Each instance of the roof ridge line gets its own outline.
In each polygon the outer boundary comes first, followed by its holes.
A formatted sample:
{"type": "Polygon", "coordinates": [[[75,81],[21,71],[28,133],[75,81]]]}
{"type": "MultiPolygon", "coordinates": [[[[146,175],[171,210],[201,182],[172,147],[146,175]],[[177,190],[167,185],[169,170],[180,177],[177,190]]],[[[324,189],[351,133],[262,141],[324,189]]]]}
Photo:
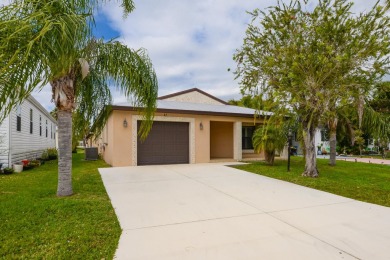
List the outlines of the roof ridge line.
{"type": "Polygon", "coordinates": [[[189,89],[181,91],[166,95],[158,97],[157,99],[159,100],[163,100],[169,98],[181,95],[196,91],[202,94],[219,102],[225,105],[229,105],[230,104],[225,101],[220,99],[202,90],[197,88],[193,88],[189,89]]]}

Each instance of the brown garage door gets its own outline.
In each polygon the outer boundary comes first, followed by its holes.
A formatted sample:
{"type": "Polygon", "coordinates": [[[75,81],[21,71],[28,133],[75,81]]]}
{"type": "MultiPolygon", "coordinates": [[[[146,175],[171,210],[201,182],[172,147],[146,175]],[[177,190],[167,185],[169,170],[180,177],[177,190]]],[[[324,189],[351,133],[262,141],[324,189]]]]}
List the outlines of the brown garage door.
{"type": "MultiPolygon", "coordinates": [[[[137,140],[137,164],[141,165],[177,164],[182,164],[189,163],[189,123],[181,122],[163,122],[155,121],[151,131],[145,141],[137,140]]],[[[140,125],[140,121],[138,121],[138,130],[140,125]]]]}

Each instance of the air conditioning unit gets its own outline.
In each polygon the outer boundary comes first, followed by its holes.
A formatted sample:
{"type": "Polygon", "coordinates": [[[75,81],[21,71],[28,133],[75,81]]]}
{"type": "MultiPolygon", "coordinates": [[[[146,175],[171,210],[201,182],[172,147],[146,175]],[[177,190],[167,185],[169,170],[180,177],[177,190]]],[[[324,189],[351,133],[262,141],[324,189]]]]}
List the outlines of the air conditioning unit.
{"type": "Polygon", "coordinates": [[[89,148],[85,148],[85,160],[97,160],[98,158],[98,148],[96,147],[87,147],[89,148]]]}

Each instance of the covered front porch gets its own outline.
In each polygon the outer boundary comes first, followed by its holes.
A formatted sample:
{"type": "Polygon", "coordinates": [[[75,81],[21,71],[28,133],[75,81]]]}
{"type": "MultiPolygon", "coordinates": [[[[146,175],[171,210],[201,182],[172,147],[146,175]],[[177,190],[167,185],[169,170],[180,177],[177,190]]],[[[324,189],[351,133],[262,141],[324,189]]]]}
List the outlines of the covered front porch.
{"type": "Polygon", "coordinates": [[[252,143],[252,137],[256,128],[259,124],[236,122],[210,121],[210,162],[229,162],[245,160],[260,160],[265,158],[263,153],[258,154],[254,151],[252,143]]]}

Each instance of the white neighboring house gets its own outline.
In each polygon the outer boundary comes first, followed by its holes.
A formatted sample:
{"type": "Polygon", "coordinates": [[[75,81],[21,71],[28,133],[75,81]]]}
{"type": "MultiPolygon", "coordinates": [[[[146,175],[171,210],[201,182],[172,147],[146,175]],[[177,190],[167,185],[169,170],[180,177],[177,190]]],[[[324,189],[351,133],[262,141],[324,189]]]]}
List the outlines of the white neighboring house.
{"type": "MultiPolygon", "coordinates": [[[[329,141],[326,137],[324,130],[321,128],[317,128],[315,134],[315,144],[316,154],[318,154],[318,151],[323,151],[325,150],[329,155],[330,150],[330,146],[329,141]]],[[[296,137],[296,132],[293,136],[292,145],[294,147],[297,149],[297,154],[302,155],[303,153],[302,148],[299,141],[298,141],[296,137]]]]}
{"type": "Polygon", "coordinates": [[[322,154],[323,151],[325,151],[327,155],[328,154],[330,153],[330,143],[328,138],[326,138],[325,131],[323,128],[318,128],[317,130],[316,128],[315,141],[315,146],[317,150],[317,153],[318,155],[320,150],[322,154]]]}
{"type": "MultiPolygon", "coordinates": [[[[326,137],[326,136],[325,132],[323,128],[318,128],[316,129],[315,138],[315,144],[317,156],[319,153],[317,152],[321,151],[321,155],[324,150],[325,150],[328,155],[330,152],[330,145],[329,141],[326,137]]],[[[374,151],[378,152],[378,147],[375,147],[375,144],[374,139],[369,139],[365,145],[366,148],[372,151],[374,151]]],[[[293,147],[297,148],[297,154],[303,154],[303,152],[299,141],[296,140],[296,134],[295,136],[294,134],[292,143],[293,147]]],[[[390,150],[390,142],[388,145],[388,150],[390,150]]]]}
{"type": "Polygon", "coordinates": [[[43,106],[34,98],[30,96],[20,105],[15,107],[4,121],[0,125],[0,163],[3,163],[3,168],[12,166],[15,163],[19,163],[24,159],[33,159],[41,157],[43,151],[49,148],[56,148],[57,128],[57,122],[43,106]]]}

